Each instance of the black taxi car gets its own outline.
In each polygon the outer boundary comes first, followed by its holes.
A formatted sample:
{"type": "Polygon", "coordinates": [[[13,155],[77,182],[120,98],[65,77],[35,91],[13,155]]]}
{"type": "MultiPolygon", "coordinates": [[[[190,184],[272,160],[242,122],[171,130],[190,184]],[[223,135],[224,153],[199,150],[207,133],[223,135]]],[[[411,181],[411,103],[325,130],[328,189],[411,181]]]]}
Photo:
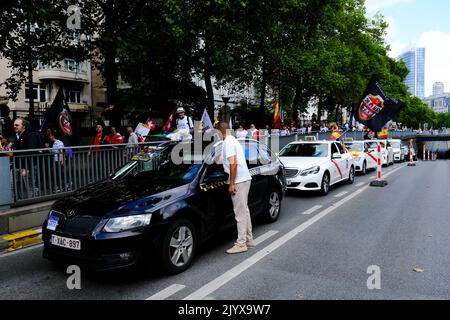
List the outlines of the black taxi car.
{"type": "MultiPolygon", "coordinates": [[[[221,161],[222,140],[205,149],[195,150],[193,142],[163,143],[156,147],[146,149],[134,157],[107,180],[92,184],[54,203],[43,226],[44,257],[58,262],[74,264],[97,270],[114,269],[138,264],[145,267],[159,266],[168,273],[180,273],[189,267],[200,245],[224,229],[236,225],[230,196],[227,191],[226,178],[221,161]]],[[[279,218],[281,201],[286,189],[286,183],[283,166],[276,156],[264,145],[254,140],[240,140],[246,156],[252,179],[248,202],[252,217],[258,215],[271,223],[279,218]]]]}

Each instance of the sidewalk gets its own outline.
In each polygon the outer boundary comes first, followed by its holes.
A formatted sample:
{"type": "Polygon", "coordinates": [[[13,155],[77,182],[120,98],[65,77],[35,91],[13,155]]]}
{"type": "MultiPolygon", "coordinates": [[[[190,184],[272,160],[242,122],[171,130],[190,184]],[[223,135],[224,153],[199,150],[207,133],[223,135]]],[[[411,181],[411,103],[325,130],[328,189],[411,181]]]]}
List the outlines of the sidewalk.
{"type": "Polygon", "coordinates": [[[6,211],[0,212],[0,254],[6,251],[9,252],[31,245],[35,244],[41,241],[41,227],[48,214],[48,210],[49,210],[54,201],[49,201],[47,202],[39,203],[12,209],[6,211]]]}

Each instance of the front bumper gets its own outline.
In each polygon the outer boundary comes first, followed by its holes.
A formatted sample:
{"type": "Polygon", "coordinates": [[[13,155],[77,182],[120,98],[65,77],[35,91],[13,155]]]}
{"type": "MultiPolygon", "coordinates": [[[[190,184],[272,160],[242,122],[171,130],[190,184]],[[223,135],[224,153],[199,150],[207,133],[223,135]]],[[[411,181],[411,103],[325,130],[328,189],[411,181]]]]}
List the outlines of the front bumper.
{"type": "Polygon", "coordinates": [[[44,224],[43,229],[42,237],[44,245],[43,257],[56,262],[67,264],[74,264],[89,269],[99,271],[122,268],[132,266],[139,262],[143,258],[155,251],[156,251],[156,244],[159,238],[156,236],[150,236],[152,233],[146,230],[134,231],[130,231],[114,234],[100,234],[95,237],[91,236],[79,237],[68,234],[47,230],[44,224]],[[50,241],[52,234],[59,236],[81,240],[81,250],[75,250],[53,245],[50,241]]]}
{"type": "Polygon", "coordinates": [[[321,189],[322,175],[320,174],[312,174],[314,175],[302,176],[298,176],[291,178],[287,178],[287,186],[288,190],[292,190],[294,189],[304,191],[316,191],[321,189]]]}

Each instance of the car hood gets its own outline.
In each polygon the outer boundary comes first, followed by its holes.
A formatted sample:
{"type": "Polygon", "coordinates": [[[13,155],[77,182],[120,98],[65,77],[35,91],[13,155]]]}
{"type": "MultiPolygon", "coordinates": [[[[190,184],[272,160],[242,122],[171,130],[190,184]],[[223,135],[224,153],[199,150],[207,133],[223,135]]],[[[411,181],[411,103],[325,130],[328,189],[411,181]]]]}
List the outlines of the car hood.
{"type": "Polygon", "coordinates": [[[322,164],[328,160],[328,158],[323,158],[303,157],[280,157],[280,159],[283,164],[286,168],[295,168],[301,170],[309,169],[310,168],[322,164]]]}
{"type": "Polygon", "coordinates": [[[162,184],[157,181],[148,181],[145,183],[138,183],[131,179],[122,179],[120,180],[108,180],[93,184],[79,190],[71,195],[59,200],[53,205],[52,209],[65,214],[70,210],[74,210],[74,215],[86,215],[102,217],[113,211],[130,211],[136,207],[150,209],[157,206],[160,207],[164,202],[171,201],[187,193],[189,189],[189,184],[180,186],[173,184],[162,184]]]}

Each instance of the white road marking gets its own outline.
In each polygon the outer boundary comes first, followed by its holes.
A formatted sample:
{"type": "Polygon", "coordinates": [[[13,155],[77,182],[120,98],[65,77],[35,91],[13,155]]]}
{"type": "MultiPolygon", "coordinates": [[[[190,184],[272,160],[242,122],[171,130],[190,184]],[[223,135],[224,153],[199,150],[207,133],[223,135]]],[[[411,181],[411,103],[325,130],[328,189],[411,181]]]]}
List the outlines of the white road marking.
{"type": "MultiPolygon", "coordinates": [[[[186,287],[185,285],[175,284],[172,285],[160,291],[145,300],[163,300],[173,295],[186,287]]],[[[255,239],[254,238],[255,245],[257,245],[273,236],[279,232],[279,231],[274,230],[270,230],[255,239]]],[[[205,297],[204,299],[213,299],[211,298],[205,297]]]]}
{"type": "Polygon", "coordinates": [[[185,288],[185,285],[175,284],[174,284],[170,286],[153,295],[146,299],[147,300],[163,300],[176,293],[181,290],[185,288]]]}
{"type": "MultiPolygon", "coordinates": [[[[257,252],[239,264],[220,276],[206,284],[183,299],[184,300],[196,300],[203,299],[236,277],[256,263],[290,240],[298,234],[302,232],[315,223],[339,207],[369,188],[369,185],[357,190],[345,198],[340,200],[292,230],[257,252]]],[[[405,167],[406,166],[402,166],[385,175],[387,176],[405,167]]]]}
{"type": "Polygon", "coordinates": [[[317,205],[307,210],[302,213],[303,215],[307,215],[311,214],[321,208],[322,208],[322,205],[317,205]]]}
{"type": "Polygon", "coordinates": [[[349,191],[344,191],[334,196],[335,198],[339,198],[347,194],[348,192],[349,191]]]}
{"type": "Polygon", "coordinates": [[[280,231],[273,230],[269,230],[269,231],[263,234],[255,239],[254,238],[255,245],[257,245],[273,236],[279,232],[280,231]]]}
{"type": "Polygon", "coordinates": [[[365,182],[361,182],[359,183],[354,186],[359,187],[360,187],[364,185],[365,184],[367,184],[365,182]]]}

